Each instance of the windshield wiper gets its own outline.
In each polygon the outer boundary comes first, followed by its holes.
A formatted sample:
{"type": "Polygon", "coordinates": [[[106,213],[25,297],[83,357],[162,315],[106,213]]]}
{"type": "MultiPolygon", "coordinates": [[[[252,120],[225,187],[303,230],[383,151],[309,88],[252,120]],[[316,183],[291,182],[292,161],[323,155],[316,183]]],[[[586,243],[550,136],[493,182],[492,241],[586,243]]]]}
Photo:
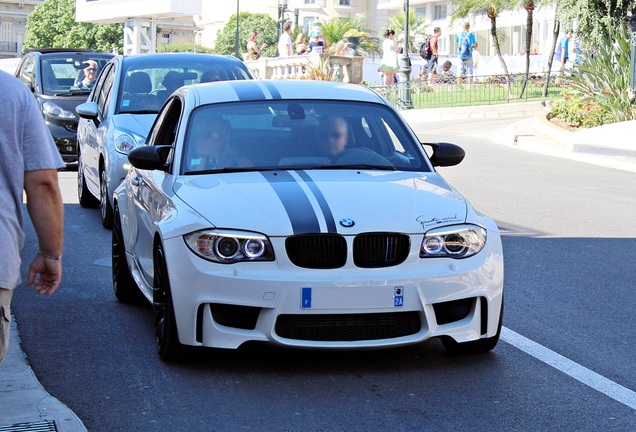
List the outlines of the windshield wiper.
{"type": "Polygon", "coordinates": [[[137,110],[135,111],[120,111],[120,114],[157,114],[158,112],[159,111],[151,110],[137,110]]]}
{"type": "Polygon", "coordinates": [[[382,165],[360,164],[348,164],[346,165],[334,165],[318,166],[310,168],[304,168],[307,169],[313,169],[336,170],[355,169],[368,170],[379,170],[394,171],[398,170],[394,167],[389,165],[382,165]]]}
{"type": "Polygon", "coordinates": [[[227,167],[223,168],[205,170],[189,171],[185,172],[184,175],[194,175],[209,174],[230,173],[260,171],[277,171],[284,170],[287,168],[273,167],[227,167]]]}

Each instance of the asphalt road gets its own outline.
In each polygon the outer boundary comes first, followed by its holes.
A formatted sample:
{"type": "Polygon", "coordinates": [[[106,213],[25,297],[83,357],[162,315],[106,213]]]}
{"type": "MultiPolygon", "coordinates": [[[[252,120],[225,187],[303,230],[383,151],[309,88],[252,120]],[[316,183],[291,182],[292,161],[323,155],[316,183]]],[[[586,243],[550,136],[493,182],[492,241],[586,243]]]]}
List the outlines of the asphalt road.
{"type": "MultiPolygon", "coordinates": [[[[440,169],[447,179],[468,197],[477,208],[493,217],[503,230],[506,268],[506,309],[504,325],[510,331],[492,353],[476,356],[450,356],[435,339],[418,346],[389,350],[354,352],[299,351],[253,344],[236,351],[202,350],[180,364],[161,363],[154,349],[151,307],[121,305],[114,299],[110,277],[110,233],[100,226],[97,210],[81,209],[76,201],[74,172],[60,173],[65,197],[66,243],[63,287],[52,298],[40,298],[30,289],[18,288],[13,308],[28,358],[43,386],[77,413],[90,431],[304,431],[636,431],[636,408],[628,406],[636,386],[636,308],[634,260],[636,253],[636,177],[632,173],[530,153],[493,143],[490,139],[513,120],[416,125],[423,139],[457,142],[468,154],[461,166],[440,169]],[[535,357],[519,349],[512,335],[528,338],[548,354],[535,357]],[[625,389],[628,401],[618,401],[611,389],[625,389]],[[587,385],[571,376],[594,377],[587,385]],[[548,364],[553,356],[558,367],[548,364]]],[[[31,257],[37,248],[30,227],[23,257],[31,257]]]]}

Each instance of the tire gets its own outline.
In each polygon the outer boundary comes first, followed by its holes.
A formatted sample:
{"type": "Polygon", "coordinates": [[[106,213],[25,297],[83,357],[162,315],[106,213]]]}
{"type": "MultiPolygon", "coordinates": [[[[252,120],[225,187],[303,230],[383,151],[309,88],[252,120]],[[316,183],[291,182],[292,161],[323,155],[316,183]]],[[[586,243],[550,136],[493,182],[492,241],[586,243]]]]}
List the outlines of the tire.
{"type": "Polygon", "coordinates": [[[77,163],[78,167],[78,198],[80,206],[86,208],[96,208],[99,204],[99,200],[94,197],[88,189],[86,185],[83,167],[81,161],[81,156],[78,149],[78,159],[77,163]]]}
{"type": "Polygon", "coordinates": [[[164,251],[162,246],[158,245],[154,254],[153,302],[153,306],[155,323],[155,340],[158,353],[162,360],[167,361],[171,361],[178,360],[183,353],[183,347],[179,341],[173,304],[164,251]]]}
{"type": "Polygon", "coordinates": [[[476,354],[488,352],[495,348],[499,340],[503,321],[504,308],[503,297],[498,324],[497,331],[495,335],[491,337],[467,342],[459,343],[450,337],[446,336],[441,338],[443,345],[448,352],[455,354],[476,354]]]}
{"type": "Polygon", "coordinates": [[[140,302],[142,295],[130,272],[127,262],[120,216],[117,206],[115,206],[114,222],[112,233],[112,278],[115,297],[122,303],[130,303],[134,304],[140,302]]]}
{"type": "Polygon", "coordinates": [[[106,175],[105,170],[102,169],[100,172],[100,196],[99,205],[101,213],[101,220],[103,227],[107,229],[111,229],[113,224],[113,210],[109,200],[107,184],[106,179],[106,175]]]}

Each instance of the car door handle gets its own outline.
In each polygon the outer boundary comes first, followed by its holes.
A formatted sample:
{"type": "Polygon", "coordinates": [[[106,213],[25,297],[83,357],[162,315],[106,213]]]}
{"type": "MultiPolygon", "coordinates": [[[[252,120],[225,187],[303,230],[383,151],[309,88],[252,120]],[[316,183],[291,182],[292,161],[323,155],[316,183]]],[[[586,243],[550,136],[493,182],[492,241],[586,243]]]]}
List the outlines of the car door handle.
{"type": "Polygon", "coordinates": [[[131,181],[132,185],[136,186],[140,186],[142,182],[142,179],[139,177],[133,177],[131,181]]]}

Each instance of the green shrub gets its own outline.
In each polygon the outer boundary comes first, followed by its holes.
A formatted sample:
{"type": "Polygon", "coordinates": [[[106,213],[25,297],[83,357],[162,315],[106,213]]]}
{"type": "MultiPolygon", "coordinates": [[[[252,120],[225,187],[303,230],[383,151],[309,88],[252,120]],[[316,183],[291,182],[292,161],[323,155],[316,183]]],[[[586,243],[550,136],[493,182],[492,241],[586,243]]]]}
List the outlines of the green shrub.
{"type": "Polygon", "coordinates": [[[604,107],[592,100],[585,99],[571,93],[566,93],[563,98],[553,102],[550,113],[550,117],[555,117],[565,122],[573,127],[580,128],[578,127],[586,128],[598,126],[616,121],[610,113],[604,107]]]}
{"type": "Polygon", "coordinates": [[[566,94],[565,98],[554,103],[551,111],[552,115],[579,127],[591,127],[603,124],[634,119],[635,107],[636,100],[630,90],[630,71],[631,49],[629,41],[629,32],[622,26],[618,28],[610,28],[610,33],[605,43],[596,46],[593,51],[583,57],[582,62],[574,67],[572,71],[570,92],[566,94]]]}

